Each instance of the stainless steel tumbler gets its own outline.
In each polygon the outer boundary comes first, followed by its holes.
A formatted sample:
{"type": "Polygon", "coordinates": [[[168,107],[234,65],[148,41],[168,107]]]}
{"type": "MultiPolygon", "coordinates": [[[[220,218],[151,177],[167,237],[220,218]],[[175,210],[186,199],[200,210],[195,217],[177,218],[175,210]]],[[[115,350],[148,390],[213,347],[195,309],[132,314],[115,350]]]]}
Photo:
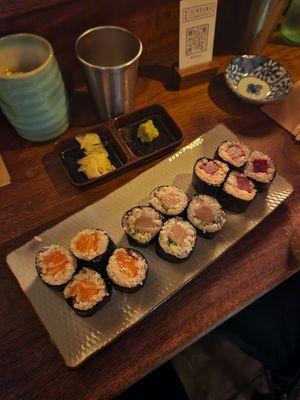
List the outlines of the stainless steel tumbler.
{"type": "Polygon", "coordinates": [[[289,3],[289,0],[243,0],[239,2],[237,12],[237,29],[235,43],[236,41],[236,48],[242,52],[248,54],[260,54],[266,44],[280,17],[289,3]]]}
{"type": "Polygon", "coordinates": [[[76,41],[76,54],[83,67],[88,88],[91,95],[94,101],[99,117],[103,120],[125,113],[129,112],[134,96],[134,91],[137,75],[138,62],[142,52],[142,43],[134,34],[123,28],[115,26],[101,26],[90,29],[82,34],[76,41]]]}

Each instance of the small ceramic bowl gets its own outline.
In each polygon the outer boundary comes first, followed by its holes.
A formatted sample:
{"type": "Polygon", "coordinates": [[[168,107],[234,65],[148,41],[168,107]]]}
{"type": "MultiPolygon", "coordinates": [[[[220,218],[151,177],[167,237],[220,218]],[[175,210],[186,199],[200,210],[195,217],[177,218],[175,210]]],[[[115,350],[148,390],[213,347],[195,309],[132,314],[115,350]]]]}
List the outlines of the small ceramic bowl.
{"type": "Polygon", "coordinates": [[[284,67],[277,62],[269,58],[263,56],[247,55],[243,55],[232,60],[228,65],[224,74],[227,85],[237,96],[247,102],[258,104],[263,104],[280,98],[288,94],[292,87],[292,81],[290,76],[284,67]]]}

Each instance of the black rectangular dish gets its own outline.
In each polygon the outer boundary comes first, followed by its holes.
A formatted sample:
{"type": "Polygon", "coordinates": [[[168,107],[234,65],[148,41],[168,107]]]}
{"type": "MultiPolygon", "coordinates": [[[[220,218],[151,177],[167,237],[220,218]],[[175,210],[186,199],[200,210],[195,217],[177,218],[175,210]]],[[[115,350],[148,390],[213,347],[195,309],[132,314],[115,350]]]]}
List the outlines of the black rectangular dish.
{"type": "MultiPolygon", "coordinates": [[[[77,161],[84,156],[79,144],[74,137],[62,140],[55,143],[55,151],[60,160],[67,175],[71,182],[77,186],[84,186],[96,181],[102,182],[108,180],[125,171],[136,166],[157,158],[169,152],[179,146],[183,139],[183,135],[180,129],[163,107],[159,105],[152,105],[135,112],[109,120],[94,127],[93,132],[99,135],[104,146],[108,153],[111,163],[115,166],[115,170],[109,172],[97,178],[90,179],[83,173],[78,171],[79,166],[77,161]],[[150,118],[159,132],[159,137],[148,143],[142,143],[137,136],[137,131],[140,124],[149,120],[150,118]]],[[[76,133],[81,134],[88,133],[88,130],[81,130],[76,133]]]]}

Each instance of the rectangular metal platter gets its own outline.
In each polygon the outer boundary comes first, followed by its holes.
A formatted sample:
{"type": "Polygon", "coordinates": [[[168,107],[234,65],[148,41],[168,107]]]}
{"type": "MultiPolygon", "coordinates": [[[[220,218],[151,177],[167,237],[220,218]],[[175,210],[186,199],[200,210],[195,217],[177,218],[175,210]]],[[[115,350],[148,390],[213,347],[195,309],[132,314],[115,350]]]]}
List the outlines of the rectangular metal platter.
{"type": "MultiPolygon", "coordinates": [[[[198,239],[195,251],[185,263],[178,265],[160,259],[156,254],[153,246],[141,250],[148,260],[150,268],[145,286],[139,291],[133,294],[124,294],[115,291],[110,302],[90,318],[81,318],[74,313],[64,300],[62,295],[44,286],[37,276],[34,264],[35,256],[41,245],[36,240],[32,240],[8,255],[7,262],[9,266],[62,356],[67,366],[77,367],[90,356],[107,345],[147,315],[212,263],[259,223],[292,193],[293,187],[278,174],[267,194],[259,194],[253,203],[245,213],[239,215],[227,213],[227,223],[214,240],[198,239]]],[[[200,156],[212,157],[218,145],[225,140],[236,139],[235,135],[223,125],[219,125],[190,144],[103,199],[89,206],[41,234],[44,244],[56,243],[67,246],[73,236],[79,231],[87,227],[101,227],[107,230],[119,246],[128,246],[120,222],[125,211],[137,204],[147,204],[147,195],[155,187],[165,184],[174,184],[185,190],[190,194],[194,193],[191,183],[193,165],[200,156]]]]}

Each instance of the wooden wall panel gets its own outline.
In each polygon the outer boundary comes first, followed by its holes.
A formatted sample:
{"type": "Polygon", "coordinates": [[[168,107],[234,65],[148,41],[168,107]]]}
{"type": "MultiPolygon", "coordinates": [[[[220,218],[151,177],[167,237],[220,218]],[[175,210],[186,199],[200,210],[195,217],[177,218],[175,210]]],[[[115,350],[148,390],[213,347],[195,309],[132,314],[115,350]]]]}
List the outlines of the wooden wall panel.
{"type": "MultiPolygon", "coordinates": [[[[56,0],[48,1],[51,5],[46,8],[31,8],[32,0],[26,0],[21,2],[23,13],[17,13],[17,7],[11,9],[14,14],[0,18],[0,33],[31,32],[44,36],[52,43],[59,63],[67,81],[73,83],[78,82],[81,72],[77,63],[74,51],[74,44],[79,34],[88,28],[99,25],[119,25],[131,30],[142,39],[144,49],[142,63],[146,64],[166,60],[176,60],[178,28],[178,1],[170,0],[163,1],[159,0],[144,1],[128,0],[84,0],[62,1],[58,4],[53,4],[56,0]],[[28,11],[24,13],[24,3],[28,3],[28,11]]],[[[0,10],[5,6],[6,0],[0,0],[0,10]]]]}
{"type": "MultiPolygon", "coordinates": [[[[88,28],[99,25],[117,25],[122,26],[134,32],[143,42],[144,50],[141,62],[142,65],[157,64],[165,64],[170,65],[178,60],[179,0],[43,0],[0,0],[0,35],[18,32],[31,32],[43,36],[51,42],[67,83],[73,87],[80,85],[83,79],[81,71],[75,56],[74,47],[77,36],[88,28]]],[[[217,29],[217,47],[222,48],[219,43],[224,44],[231,26],[230,21],[233,14],[232,10],[237,0],[219,0],[218,24],[217,29]]]]}

